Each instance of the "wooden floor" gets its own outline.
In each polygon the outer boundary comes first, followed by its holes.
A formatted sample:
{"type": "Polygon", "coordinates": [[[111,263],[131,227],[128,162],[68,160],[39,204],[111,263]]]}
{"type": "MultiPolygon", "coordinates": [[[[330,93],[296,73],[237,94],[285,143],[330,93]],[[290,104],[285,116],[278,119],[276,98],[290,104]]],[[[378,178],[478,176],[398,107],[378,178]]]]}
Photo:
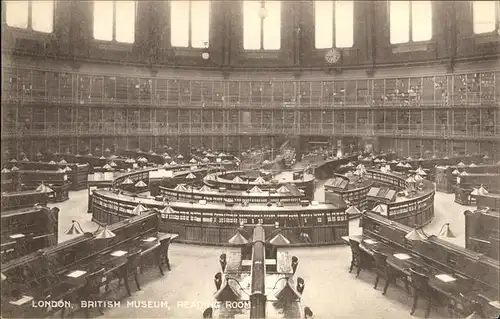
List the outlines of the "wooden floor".
{"type": "MultiPolygon", "coordinates": [[[[347,245],[315,248],[296,248],[288,250],[299,258],[297,274],[305,279],[305,288],[303,296],[303,304],[310,307],[315,313],[315,318],[342,319],[367,317],[373,319],[423,318],[425,303],[419,304],[414,317],[410,316],[411,300],[401,286],[390,286],[386,296],[381,295],[382,282],[377,290],[372,289],[375,277],[372,273],[363,271],[357,280],[354,274],[348,273],[348,267],[351,257],[350,249],[347,245]]],[[[172,270],[161,277],[154,268],[141,275],[142,290],[134,292],[131,297],[127,297],[124,289],[117,289],[103,299],[120,300],[122,305],[118,308],[106,308],[101,318],[200,318],[203,311],[213,300],[214,289],[213,276],[219,269],[218,256],[227,250],[221,247],[208,247],[173,243],[170,250],[170,257],[172,270]],[[165,303],[152,308],[127,306],[128,301],[167,301],[168,309],[165,303]]],[[[453,202],[454,196],[450,194],[437,193],[435,200],[435,218],[424,230],[429,234],[437,234],[444,222],[450,222],[452,231],[458,236],[449,240],[464,247],[464,217],[463,212],[467,208],[453,202]]],[[[70,192],[70,200],[56,205],[61,209],[59,220],[59,237],[61,241],[69,239],[63,232],[70,226],[72,219],[78,220],[86,231],[94,231],[98,226],[90,221],[91,217],[87,212],[87,190],[70,192]]],[[[433,308],[430,318],[447,318],[446,310],[433,308]]],[[[353,220],[350,225],[350,234],[360,234],[361,230],[358,226],[358,220],[353,220]]],[[[321,201],[324,197],[322,185],[320,181],[315,197],[321,201]]],[[[75,317],[83,317],[82,312],[76,312],[75,317]]],[[[98,311],[90,313],[99,317],[98,311]]]]}

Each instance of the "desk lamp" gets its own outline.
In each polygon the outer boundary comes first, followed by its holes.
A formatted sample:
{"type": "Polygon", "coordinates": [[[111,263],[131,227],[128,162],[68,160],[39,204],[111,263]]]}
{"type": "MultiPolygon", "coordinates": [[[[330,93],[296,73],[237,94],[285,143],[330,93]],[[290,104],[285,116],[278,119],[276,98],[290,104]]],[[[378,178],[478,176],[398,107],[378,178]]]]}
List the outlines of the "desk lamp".
{"type": "Polygon", "coordinates": [[[360,214],[361,214],[361,212],[356,206],[351,204],[346,210],[345,213],[347,213],[347,214],[356,216],[360,214]]]}
{"type": "Polygon", "coordinates": [[[313,312],[309,307],[305,307],[304,310],[304,317],[307,319],[309,319],[314,317],[314,313],[313,312]]]}
{"type": "Polygon", "coordinates": [[[387,216],[388,214],[387,209],[387,205],[383,204],[377,204],[371,211],[375,213],[377,213],[381,215],[387,216]]]}
{"type": "Polygon", "coordinates": [[[420,241],[427,240],[428,236],[424,233],[422,228],[420,227],[416,227],[406,235],[405,236],[406,239],[412,241],[420,241]]]}
{"type": "Polygon", "coordinates": [[[450,223],[445,223],[441,228],[438,234],[438,237],[454,238],[456,237],[454,233],[451,231],[450,227],[450,223]]]}
{"type": "Polygon", "coordinates": [[[235,235],[228,240],[228,243],[239,246],[242,245],[246,245],[249,241],[242,235],[240,231],[238,231],[235,235]]]}
{"type": "Polygon", "coordinates": [[[101,226],[96,230],[95,234],[95,238],[98,239],[103,239],[112,238],[116,236],[114,233],[107,228],[107,225],[105,225],[100,231],[98,230],[102,227],[101,226]]]}
{"type": "MultiPolygon", "coordinates": [[[[100,224],[98,228],[93,234],[96,239],[100,239],[111,238],[116,236],[113,232],[108,229],[107,230],[107,225],[103,227],[100,224]]],[[[72,224],[69,229],[65,231],[65,234],[70,235],[79,235],[85,233],[79,222],[75,220],[72,220],[72,224]]]]}
{"type": "Polygon", "coordinates": [[[79,222],[75,220],[72,220],[71,225],[69,229],[65,231],[65,234],[70,235],[79,235],[84,233],[84,231],[81,226],[79,222]]]}
{"type": "Polygon", "coordinates": [[[483,195],[483,196],[488,194],[489,192],[483,187],[485,186],[481,184],[481,185],[477,192],[478,192],[479,195],[483,195]]]}

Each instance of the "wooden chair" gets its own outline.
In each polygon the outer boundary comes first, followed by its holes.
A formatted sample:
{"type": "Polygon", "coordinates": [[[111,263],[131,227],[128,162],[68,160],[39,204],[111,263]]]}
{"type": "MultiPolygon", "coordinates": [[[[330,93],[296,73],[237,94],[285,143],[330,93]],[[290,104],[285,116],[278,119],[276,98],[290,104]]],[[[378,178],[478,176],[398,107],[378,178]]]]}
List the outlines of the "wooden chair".
{"type": "MultiPolygon", "coordinates": [[[[104,268],[102,268],[95,272],[88,277],[86,284],[82,290],[81,293],[82,300],[89,301],[99,301],[100,297],[100,289],[102,285],[102,281],[104,272],[104,268]]],[[[89,317],[89,307],[85,307],[84,310],[87,319],[89,317]]],[[[102,316],[104,314],[101,307],[98,307],[99,312],[102,316]]]]}
{"type": "MultiPolygon", "coordinates": [[[[477,299],[472,301],[468,296],[465,296],[461,293],[457,294],[449,293],[442,293],[441,296],[445,298],[446,307],[447,307],[450,317],[457,318],[466,317],[474,312],[479,313],[481,312],[481,307],[477,299]]],[[[465,277],[458,273],[454,273],[453,277],[461,278],[462,286],[473,287],[473,281],[469,278],[465,277]]]]}
{"type": "MultiPolygon", "coordinates": [[[[79,289],[72,291],[71,296],[71,302],[81,306],[82,301],[98,301],[100,296],[100,289],[104,273],[104,267],[87,276],[85,285],[79,289]]],[[[85,307],[83,308],[86,318],[90,318],[89,313],[89,307],[85,307]]],[[[61,313],[61,318],[64,318],[66,308],[62,308],[61,313]]],[[[104,314],[101,307],[97,307],[101,315],[104,314]]],[[[55,300],[60,300],[58,299],[52,299],[55,300]]]]}
{"type": "Polygon", "coordinates": [[[490,300],[484,296],[480,294],[477,294],[475,300],[474,304],[475,308],[474,310],[480,317],[484,318],[488,318],[487,312],[486,309],[491,308],[490,304],[489,306],[490,300]]]}
{"type": "Polygon", "coordinates": [[[215,274],[214,278],[214,282],[216,287],[216,291],[218,291],[220,288],[222,284],[222,274],[223,273],[219,272],[215,274]]]}
{"type": "Polygon", "coordinates": [[[219,260],[221,266],[222,272],[224,272],[227,265],[227,257],[225,253],[224,253],[220,255],[219,260]]]}
{"type": "Polygon", "coordinates": [[[296,256],[292,256],[292,260],[291,264],[293,272],[294,275],[298,266],[299,261],[297,257],[296,256]]]}
{"type": "Polygon", "coordinates": [[[380,277],[384,278],[386,282],[382,294],[385,295],[388,287],[391,280],[391,277],[389,273],[389,269],[387,263],[387,256],[377,251],[373,251],[374,255],[373,255],[375,263],[376,278],[375,281],[374,285],[374,289],[377,289],[378,284],[380,277]]]}
{"type": "Polygon", "coordinates": [[[306,319],[310,319],[314,318],[314,314],[312,310],[308,307],[305,307],[304,310],[304,318],[306,319]]]}
{"type": "Polygon", "coordinates": [[[103,283],[105,286],[105,292],[109,291],[109,286],[111,282],[117,279],[118,279],[118,286],[120,286],[121,280],[126,276],[128,264],[128,258],[125,263],[116,265],[116,264],[106,267],[105,270],[104,274],[105,280],[103,283]]]}
{"type": "Polygon", "coordinates": [[[169,265],[168,256],[168,252],[163,251],[168,248],[169,242],[165,241],[160,241],[160,244],[153,247],[144,252],[141,252],[141,256],[143,259],[139,266],[141,274],[143,273],[143,269],[145,265],[149,266],[152,261],[159,269],[162,276],[164,275],[162,266],[162,262],[164,259],[167,263],[167,268],[169,265]],[[152,256],[153,260],[150,259],[150,256],[152,256]]]}
{"type": "Polygon", "coordinates": [[[471,300],[467,298],[461,294],[457,295],[451,295],[446,295],[448,300],[447,305],[448,313],[451,318],[464,318],[473,313],[477,313],[481,311],[481,306],[475,300],[471,300]]]}
{"type": "Polygon", "coordinates": [[[304,294],[303,293],[305,286],[305,282],[303,278],[299,277],[298,276],[296,289],[300,294],[304,294]]]}
{"type": "Polygon", "coordinates": [[[213,318],[213,308],[211,307],[207,308],[206,308],[203,313],[203,318],[205,319],[209,319],[213,318]]]}
{"type": "Polygon", "coordinates": [[[134,278],[137,288],[137,290],[141,290],[138,278],[138,268],[140,264],[141,259],[141,255],[139,251],[137,251],[127,257],[127,264],[124,269],[125,272],[123,276],[124,282],[128,295],[131,296],[130,288],[129,286],[128,279],[130,276],[134,276],[134,278]]]}
{"type": "Polygon", "coordinates": [[[160,242],[160,245],[156,247],[152,250],[152,253],[154,257],[154,261],[158,267],[162,276],[164,275],[164,272],[162,266],[162,260],[164,259],[163,254],[164,256],[164,250],[163,252],[164,247],[163,247],[160,242]]]}
{"type": "Polygon", "coordinates": [[[170,271],[171,269],[170,265],[168,252],[171,241],[170,237],[163,239],[160,242],[160,246],[161,246],[160,250],[163,255],[163,259],[166,265],[168,270],[170,271]]]}
{"type": "Polygon", "coordinates": [[[370,257],[367,253],[362,251],[359,247],[360,243],[351,239],[349,239],[349,243],[351,248],[352,256],[352,258],[349,272],[351,273],[355,265],[357,268],[356,278],[358,277],[362,269],[368,269],[372,268],[372,262],[370,257]]]}
{"type": "Polygon", "coordinates": [[[429,284],[429,278],[428,276],[413,269],[410,269],[411,281],[412,290],[413,296],[413,303],[410,315],[413,315],[416,309],[417,304],[420,297],[421,297],[427,300],[427,305],[425,314],[425,318],[428,318],[433,300],[437,297],[433,289],[429,284]]]}
{"type": "MultiPolygon", "coordinates": [[[[374,287],[374,289],[377,289],[378,283],[381,276],[386,280],[382,295],[385,295],[389,286],[391,282],[394,283],[398,277],[396,273],[391,270],[387,263],[387,256],[376,250],[373,251],[374,255],[373,256],[375,264],[376,277],[374,287]]],[[[405,284],[406,290],[410,293],[408,282],[407,277],[406,279],[406,274],[402,273],[400,277],[404,280],[405,284]]]]}

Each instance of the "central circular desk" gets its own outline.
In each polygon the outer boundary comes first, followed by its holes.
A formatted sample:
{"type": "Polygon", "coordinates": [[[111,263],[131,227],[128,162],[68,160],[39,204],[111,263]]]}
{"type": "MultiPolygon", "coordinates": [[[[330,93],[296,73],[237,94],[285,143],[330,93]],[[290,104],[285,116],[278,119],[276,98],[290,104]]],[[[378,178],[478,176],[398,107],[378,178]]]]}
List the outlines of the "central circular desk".
{"type": "MultiPolygon", "coordinates": [[[[248,181],[233,184],[242,189],[220,187],[214,188],[197,189],[189,186],[180,188],[159,185],[159,192],[154,196],[137,194],[124,190],[121,186],[125,180],[149,182],[152,169],[146,169],[121,174],[105,187],[92,189],[89,204],[89,209],[95,222],[102,224],[111,224],[149,210],[156,210],[160,219],[160,229],[164,232],[179,234],[179,242],[213,245],[227,245],[229,239],[237,233],[239,227],[252,224],[260,224],[272,234],[277,224],[283,236],[289,240],[291,245],[301,246],[343,244],[342,237],[348,235],[348,215],[345,211],[347,207],[341,203],[335,204],[319,203],[307,200],[307,196],[299,187],[307,184],[314,188],[314,180],[312,176],[300,181],[266,182],[253,185],[248,181]],[[284,191],[288,187],[293,190],[284,191]],[[260,189],[255,194],[255,188],[260,189]],[[220,188],[225,188],[221,193],[220,188]]],[[[221,177],[230,174],[243,175],[242,171],[214,172],[208,165],[197,173],[192,179],[200,182],[205,181],[203,176],[214,174],[221,177]]],[[[178,184],[194,171],[186,170],[175,172],[172,176],[173,183],[166,181],[166,185],[178,184]]],[[[222,177],[222,184],[227,184],[222,177]]]]}

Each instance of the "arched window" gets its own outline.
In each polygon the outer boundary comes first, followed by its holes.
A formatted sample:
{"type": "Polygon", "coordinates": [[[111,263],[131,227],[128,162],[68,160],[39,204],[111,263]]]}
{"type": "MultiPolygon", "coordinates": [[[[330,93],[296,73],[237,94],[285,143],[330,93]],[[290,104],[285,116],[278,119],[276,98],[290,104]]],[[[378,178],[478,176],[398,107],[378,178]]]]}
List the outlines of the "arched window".
{"type": "Polygon", "coordinates": [[[122,42],[123,43],[134,43],[135,39],[136,1],[124,1],[96,0],[93,2],[94,8],[94,13],[93,30],[94,38],[98,40],[122,42]]]}
{"type": "Polygon", "coordinates": [[[11,27],[26,29],[40,32],[49,33],[53,32],[54,21],[55,1],[50,0],[16,1],[5,1],[6,9],[6,24],[11,27]]]}
{"type": "Polygon", "coordinates": [[[500,18],[499,14],[500,6],[500,1],[472,1],[473,21],[473,32],[476,34],[480,34],[494,32],[500,30],[499,26],[500,18]]]}
{"type": "Polygon", "coordinates": [[[172,0],[170,3],[170,15],[171,45],[175,47],[185,47],[200,48],[207,47],[209,43],[209,30],[210,24],[209,20],[210,14],[210,1],[201,1],[197,0],[191,1],[182,1],[172,0]]]}
{"type": "Polygon", "coordinates": [[[320,0],[314,1],[315,17],[315,49],[322,49],[335,47],[338,48],[347,48],[353,46],[354,32],[354,22],[353,1],[325,1],[320,0]]]}
{"type": "Polygon", "coordinates": [[[245,0],[243,3],[243,45],[245,50],[278,50],[281,46],[281,1],[249,1],[245,0]]]}
{"type": "Polygon", "coordinates": [[[390,43],[393,44],[432,40],[432,5],[431,1],[389,1],[390,29],[390,43]]]}

